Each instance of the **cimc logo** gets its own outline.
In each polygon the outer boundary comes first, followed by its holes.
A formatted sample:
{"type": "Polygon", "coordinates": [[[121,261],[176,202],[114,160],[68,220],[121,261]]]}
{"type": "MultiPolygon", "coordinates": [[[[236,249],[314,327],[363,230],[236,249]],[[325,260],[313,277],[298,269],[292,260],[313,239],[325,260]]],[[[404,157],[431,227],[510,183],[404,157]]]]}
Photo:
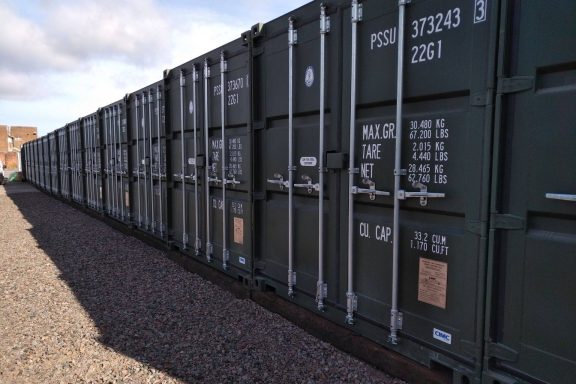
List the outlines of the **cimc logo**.
{"type": "Polygon", "coordinates": [[[434,328],[433,331],[433,335],[434,339],[436,339],[448,344],[451,344],[451,341],[452,335],[448,333],[438,329],[434,328]]]}

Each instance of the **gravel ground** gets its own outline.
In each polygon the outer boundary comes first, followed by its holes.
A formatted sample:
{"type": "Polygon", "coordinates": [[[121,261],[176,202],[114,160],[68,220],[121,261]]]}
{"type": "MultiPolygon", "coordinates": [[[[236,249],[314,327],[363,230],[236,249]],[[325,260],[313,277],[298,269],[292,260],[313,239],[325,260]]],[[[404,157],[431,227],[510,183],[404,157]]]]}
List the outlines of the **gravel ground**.
{"type": "Polygon", "coordinates": [[[0,383],[182,383],[403,383],[313,337],[281,317],[248,300],[241,300],[198,276],[188,272],[166,259],[164,253],[110,228],[103,223],[37,191],[25,184],[0,185],[0,367],[0,383]]]}

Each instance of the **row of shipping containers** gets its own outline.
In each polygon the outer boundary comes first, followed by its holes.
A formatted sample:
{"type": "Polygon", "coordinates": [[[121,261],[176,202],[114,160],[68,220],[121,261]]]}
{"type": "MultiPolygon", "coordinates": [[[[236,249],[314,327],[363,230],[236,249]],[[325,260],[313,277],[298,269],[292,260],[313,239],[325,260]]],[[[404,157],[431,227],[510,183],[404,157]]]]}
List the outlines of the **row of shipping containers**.
{"type": "Polygon", "coordinates": [[[576,174],[573,167],[576,162],[576,2],[565,0],[534,2],[514,0],[314,1],[266,24],[258,24],[232,42],[170,70],[158,81],[28,144],[23,149],[26,178],[44,190],[103,213],[178,247],[182,252],[240,280],[251,289],[271,291],[425,365],[451,368],[455,383],[572,383],[576,373],[576,174]]]}

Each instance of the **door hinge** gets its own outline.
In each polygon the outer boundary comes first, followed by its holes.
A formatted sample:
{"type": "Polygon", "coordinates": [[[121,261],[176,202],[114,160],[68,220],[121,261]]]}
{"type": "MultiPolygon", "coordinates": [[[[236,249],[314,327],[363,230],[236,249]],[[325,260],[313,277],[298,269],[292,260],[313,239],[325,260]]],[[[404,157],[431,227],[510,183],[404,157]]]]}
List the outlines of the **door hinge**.
{"type": "Polygon", "coordinates": [[[469,220],[465,222],[466,228],[466,230],[471,233],[478,235],[482,235],[482,222],[480,221],[469,220]]]}
{"type": "Polygon", "coordinates": [[[534,88],[534,76],[515,76],[517,77],[504,78],[500,78],[498,82],[497,93],[500,94],[507,94],[520,92],[530,90],[534,88]]]}
{"type": "Polygon", "coordinates": [[[518,352],[503,344],[497,343],[487,343],[486,353],[489,357],[493,357],[504,361],[513,362],[517,361],[518,357],[518,352]]]}
{"type": "Polygon", "coordinates": [[[494,229],[522,230],[525,229],[525,219],[522,217],[509,214],[491,214],[491,228],[494,229]]]}

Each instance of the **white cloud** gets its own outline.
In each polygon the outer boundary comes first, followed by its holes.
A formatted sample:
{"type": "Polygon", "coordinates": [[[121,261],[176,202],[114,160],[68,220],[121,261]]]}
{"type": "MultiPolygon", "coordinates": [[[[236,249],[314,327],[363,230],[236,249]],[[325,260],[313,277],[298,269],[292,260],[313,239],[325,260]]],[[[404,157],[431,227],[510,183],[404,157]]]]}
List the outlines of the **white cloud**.
{"type": "Polygon", "coordinates": [[[66,69],[70,68],[75,64],[75,60],[64,53],[54,49],[51,45],[48,37],[45,31],[36,24],[31,21],[19,16],[12,10],[5,6],[0,6],[0,45],[0,51],[2,59],[0,62],[0,69],[8,70],[18,72],[43,70],[47,68],[54,69],[66,69]]]}
{"type": "Polygon", "coordinates": [[[235,39],[257,22],[270,20],[303,3],[303,0],[266,1],[252,0],[230,0],[212,1],[172,0],[168,1],[152,0],[127,1],[123,0],[61,0],[27,0],[26,4],[15,0],[0,0],[0,120],[0,124],[29,124],[39,126],[39,134],[44,134],[93,111],[162,78],[162,71],[179,65],[235,39]]]}
{"type": "Polygon", "coordinates": [[[94,1],[86,0],[78,0],[73,2],[58,2],[56,6],[47,7],[46,12],[47,19],[46,29],[50,34],[51,44],[71,56],[78,59],[109,58],[113,57],[132,62],[147,63],[157,63],[168,50],[167,42],[170,35],[170,24],[163,11],[150,0],[140,0],[136,2],[105,0],[94,1]]]}

